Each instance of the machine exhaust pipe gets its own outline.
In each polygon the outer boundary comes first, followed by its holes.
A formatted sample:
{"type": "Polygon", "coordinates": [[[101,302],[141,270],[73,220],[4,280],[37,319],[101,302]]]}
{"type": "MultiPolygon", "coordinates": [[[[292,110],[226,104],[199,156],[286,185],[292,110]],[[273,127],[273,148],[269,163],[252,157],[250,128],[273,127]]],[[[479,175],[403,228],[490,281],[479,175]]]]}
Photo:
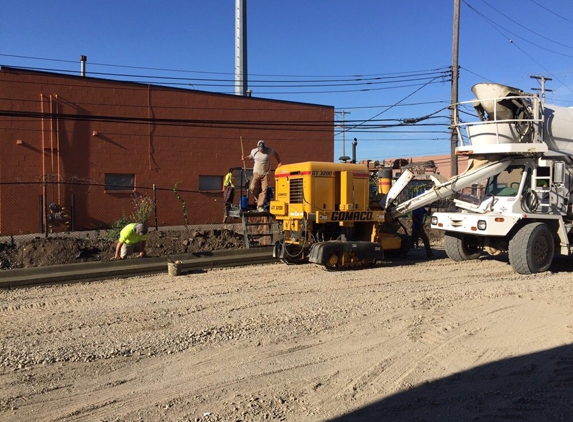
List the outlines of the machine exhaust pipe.
{"type": "Polygon", "coordinates": [[[351,163],[356,163],[357,161],[356,154],[357,142],[357,138],[354,138],[352,144],[352,159],[351,163]]]}

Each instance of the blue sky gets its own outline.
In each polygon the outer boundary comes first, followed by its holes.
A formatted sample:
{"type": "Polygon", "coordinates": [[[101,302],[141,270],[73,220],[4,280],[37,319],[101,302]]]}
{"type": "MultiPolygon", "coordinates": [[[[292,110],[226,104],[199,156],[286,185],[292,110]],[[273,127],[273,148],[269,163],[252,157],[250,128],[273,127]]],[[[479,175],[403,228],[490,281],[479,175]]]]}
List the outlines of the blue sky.
{"type": "MultiPolygon", "coordinates": [[[[335,159],[342,155],[343,135],[346,155],[351,155],[352,138],[358,139],[357,159],[377,159],[450,153],[450,143],[447,129],[451,88],[447,72],[452,63],[453,0],[422,0],[400,1],[378,0],[247,0],[249,86],[254,96],[335,106],[340,121],[335,136],[335,159]],[[433,116],[413,126],[400,126],[402,119],[433,116]]],[[[35,0],[3,0],[0,21],[0,64],[79,73],[79,55],[87,55],[87,76],[165,83],[233,94],[235,0],[94,1],[62,0],[50,2],[35,0]]],[[[459,101],[472,99],[471,86],[484,81],[501,83],[527,90],[540,86],[530,75],[544,75],[554,79],[547,84],[547,102],[573,107],[573,2],[569,0],[460,0],[459,101]]]]}

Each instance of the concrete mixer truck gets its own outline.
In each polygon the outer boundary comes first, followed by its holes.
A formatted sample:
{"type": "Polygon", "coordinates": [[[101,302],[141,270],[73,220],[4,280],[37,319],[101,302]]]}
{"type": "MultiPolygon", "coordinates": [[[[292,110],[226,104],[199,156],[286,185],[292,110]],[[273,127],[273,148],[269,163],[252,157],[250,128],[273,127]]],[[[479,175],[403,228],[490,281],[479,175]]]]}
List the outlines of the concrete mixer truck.
{"type": "Polygon", "coordinates": [[[573,214],[572,210],[573,170],[573,108],[566,108],[542,103],[538,96],[507,86],[483,82],[472,87],[475,99],[459,106],[473,106],[478,118],[475,122],[467,123],[456,122],[455,126],[464,142],[455,152],[469,156],[468,169],[444,183],[436,182],[433,188],[411,201],[395,205],[390,194],[386,207],[390,215],[397,215],[459,192],[471,185],[483,194],[461,196],[453,200],[456,210],[449,212],[435,212],[431,218],[431,228],[445,231],[444,246],[447,256],[456,261],[477,259],[484,253],[494,255],[507,254],[511,265],[516,272],[523,274],[543,272],[549,268],[555,255],[569,256],[573,249],[573,214]]]}

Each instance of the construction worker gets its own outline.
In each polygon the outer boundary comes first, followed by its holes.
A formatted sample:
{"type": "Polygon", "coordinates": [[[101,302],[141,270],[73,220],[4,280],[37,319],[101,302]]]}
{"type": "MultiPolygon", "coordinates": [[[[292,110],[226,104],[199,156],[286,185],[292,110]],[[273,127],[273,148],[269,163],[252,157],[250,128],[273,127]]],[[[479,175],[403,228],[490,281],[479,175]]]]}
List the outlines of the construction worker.
{"type": "Polygon", "coordinates": [[[145,257],[146,253],[145,249],[148,229],[146,224],[142,223],[130,223],[123,228],[120,233],[119,239],[117,243],[114,259],[126,259],[127,256],[135,253],[139,253],[139,257],[145,257]]]}
{"type": "Polygon", "coordinates": [[[425,232],[424,226],[425,219],[427,212],[424,206],[412,211],[412,233],[410,241],[410,244],[412,248],[416,245],[418,239],[422,239],[426,253],[427,258],[433,258],[433,253],[431,249],[429,238],[425,232]]]}
{"type": "Polygon", "coordinates": [[[264,140],[259,140],[256,148],[251,151],[250,155],[241,158],[245,159],[249,158],[254,160],[253,175],[249,189],[252,193],[257,202],[257,211],[261,212],[265,211],[264,206],[270,178],[270,157],[274,155],[278,163],[277,168],[282,165],[281,160],[277,152],[271,148],[266,146],[264,140]]]}
{"type": "Polygon", "coordinates": [[[223,185],[223,196],[225,209],[223,223],[227,222],[228,215],[228,211],[229,211],[234,200],[235,189],[234,180],[233,170],[231,167],[228,172],[224,178],[223,185]]]}

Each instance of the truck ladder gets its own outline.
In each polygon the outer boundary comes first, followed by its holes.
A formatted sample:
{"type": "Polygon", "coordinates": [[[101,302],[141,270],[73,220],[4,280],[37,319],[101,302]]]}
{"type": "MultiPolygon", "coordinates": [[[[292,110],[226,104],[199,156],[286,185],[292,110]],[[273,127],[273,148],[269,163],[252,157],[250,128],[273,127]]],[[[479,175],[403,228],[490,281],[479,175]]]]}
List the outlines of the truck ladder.
{"type": "Polygon", "coordinates": [[[550,195],[551,177],[539,176],[535,175],[532,178],[532,189],[537,195],[539,202],[539,211],[544,212],[548,212],[550,208],[550,195]]]}

